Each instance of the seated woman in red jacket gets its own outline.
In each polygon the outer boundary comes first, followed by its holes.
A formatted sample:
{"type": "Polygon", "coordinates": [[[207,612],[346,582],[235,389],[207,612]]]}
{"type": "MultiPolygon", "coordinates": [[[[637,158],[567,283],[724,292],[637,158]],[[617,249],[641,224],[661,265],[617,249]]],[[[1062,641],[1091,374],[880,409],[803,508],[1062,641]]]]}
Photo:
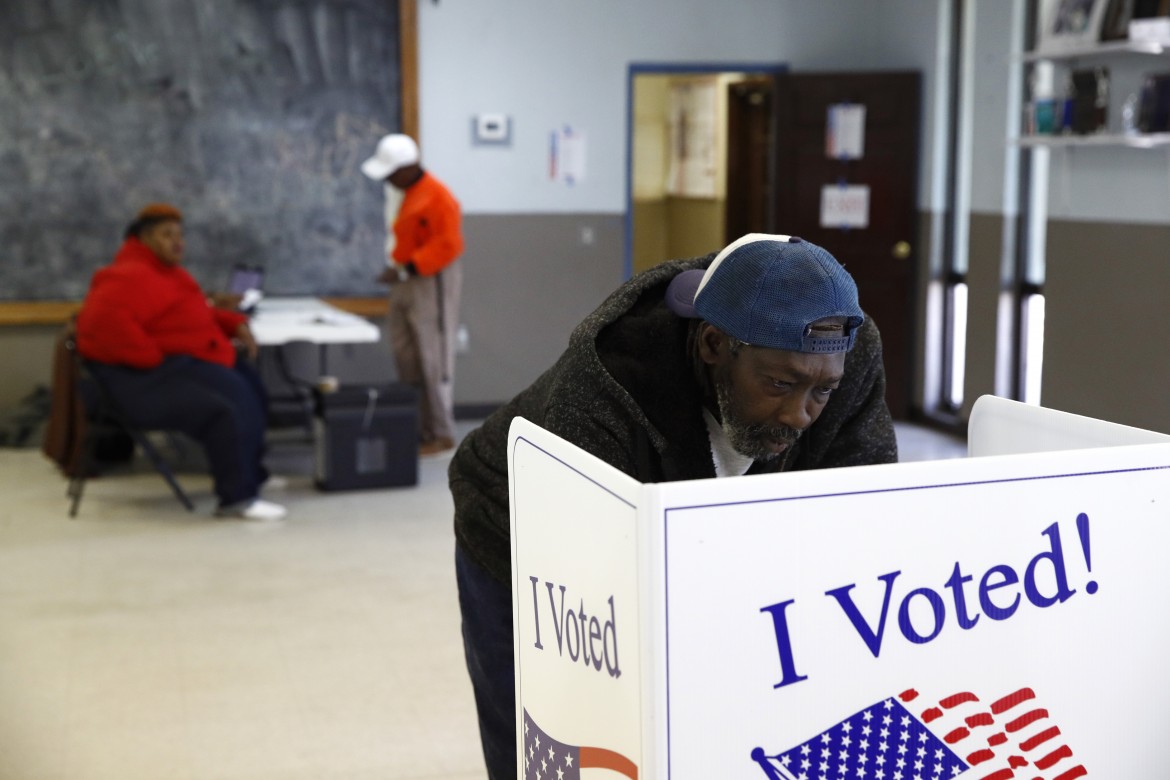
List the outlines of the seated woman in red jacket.
{"type": "Polygon", "coordinates": [[[132,421],[146,428],[181,431],[200,442],[207,455],[219,504],[215,514],[253,519],[278,519],[286,514],[283,506],[259,499],[259,488],[269,476],[262,463],[266,425],[266,394],[259,376],[247,360],[238,357],[233,339],[240,341],[252,359],[258,350],[243,314],[212,308],[193,277],[181,265],[184,248],[181,212],[168,204],[150,204],[143,209],[127,229],[125,240],[111,264],[96,271],[77,318],[77,348],[122,404],[132,421]]]}

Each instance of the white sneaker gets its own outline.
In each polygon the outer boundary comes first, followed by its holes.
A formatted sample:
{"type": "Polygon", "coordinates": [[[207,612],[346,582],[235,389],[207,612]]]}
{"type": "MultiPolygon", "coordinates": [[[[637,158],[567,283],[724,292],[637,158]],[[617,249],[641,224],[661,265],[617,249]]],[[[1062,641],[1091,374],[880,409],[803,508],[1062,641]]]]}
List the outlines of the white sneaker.
{"type": "Polygon", "coordinates": [[[288,489],[289,481],[285,476],[272,474],[260,486],[261,491],[278,491],[288,489]]]}
{"type": "Polygon", "coordinates": [[[252,520],[278,520],[284,518],[287,513],[286,508],[276,503],[257,498],[247,502],[243,502],[231,506],[217,508],[215,513],[217,517],[231,517],[252,520]]]}

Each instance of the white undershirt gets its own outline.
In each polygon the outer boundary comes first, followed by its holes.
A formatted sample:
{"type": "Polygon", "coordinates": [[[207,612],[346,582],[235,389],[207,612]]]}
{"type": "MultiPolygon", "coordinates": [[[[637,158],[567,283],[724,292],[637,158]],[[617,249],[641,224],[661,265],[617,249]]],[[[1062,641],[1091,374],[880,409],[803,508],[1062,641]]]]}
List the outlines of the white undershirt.
{"type": "Polygon", "coordinates": [[[393,227],[405,195],[403,191],[385,182],[384,187],[384,215],[386,227],[385,255],[387,265],[394,265],[392,254],[396,244],[396,237],[393,227]]]}
{"type": "Polygon", "coordinates": [[[703,415],[708,429],[714,465],[717,477],[740,476],[744,475],[754,463],[754,459],[743,455],[734,449],[722,427],[707,408],[703,408],[703,415]]]}

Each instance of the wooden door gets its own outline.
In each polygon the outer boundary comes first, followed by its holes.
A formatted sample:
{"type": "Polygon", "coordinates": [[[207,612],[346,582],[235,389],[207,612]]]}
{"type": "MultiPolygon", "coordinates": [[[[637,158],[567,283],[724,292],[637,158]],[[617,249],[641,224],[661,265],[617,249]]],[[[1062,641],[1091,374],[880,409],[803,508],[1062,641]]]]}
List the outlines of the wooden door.
{"type": "Polygon", "coordinates": [[[725,245],[748,233],[756,232],[773,233],[773,221],[775,217],[775,201],[773,188],[774,120],[773,95],[773,76],[751,78],[728,85],[727,150],[727,181],[724,211],[725,245]]]}
{"type": "Polygon", "coordinates": [[[916,72],[785,74],[777,78],[774,98],[776,113],[776,233],[795,235],[827,248],[844,265],[858,284],[861,306],[876,322],[882,335],[887,381],[887,401],[894,418],[904,419],[910,415],[914,382],[913,358],[918,335],[915,314],[918,158],[921,91],[921,75],[916,72]],[[829,107],[838,104],[859,104],[865,106],[863,151],[860,159],[844,160],[827,157],[826,134],[829,107]],[[868,186],[868,213],[865,227],[827,227],[822,225],[822,195],[825,188],[844,184],[868,186]]]}

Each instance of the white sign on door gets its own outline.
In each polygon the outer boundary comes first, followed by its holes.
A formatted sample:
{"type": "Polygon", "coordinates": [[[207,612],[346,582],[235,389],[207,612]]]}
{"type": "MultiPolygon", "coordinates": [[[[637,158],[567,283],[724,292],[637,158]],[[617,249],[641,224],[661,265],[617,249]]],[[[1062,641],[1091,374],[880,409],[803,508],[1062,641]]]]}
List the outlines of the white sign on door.
{"type": "Polygon", "coordinates": [[[862,158],[864,149],[865,106],[861,104],[837,104],[828,107],[826,127],[826,156],[835,159],[845,160],[862,158]]]}
{"type": "Polygon", "coordinates": [[[870,189],[868,185],[826,185],[822,187],[820,226],[828,228],[868,228],[870,189]]]}

